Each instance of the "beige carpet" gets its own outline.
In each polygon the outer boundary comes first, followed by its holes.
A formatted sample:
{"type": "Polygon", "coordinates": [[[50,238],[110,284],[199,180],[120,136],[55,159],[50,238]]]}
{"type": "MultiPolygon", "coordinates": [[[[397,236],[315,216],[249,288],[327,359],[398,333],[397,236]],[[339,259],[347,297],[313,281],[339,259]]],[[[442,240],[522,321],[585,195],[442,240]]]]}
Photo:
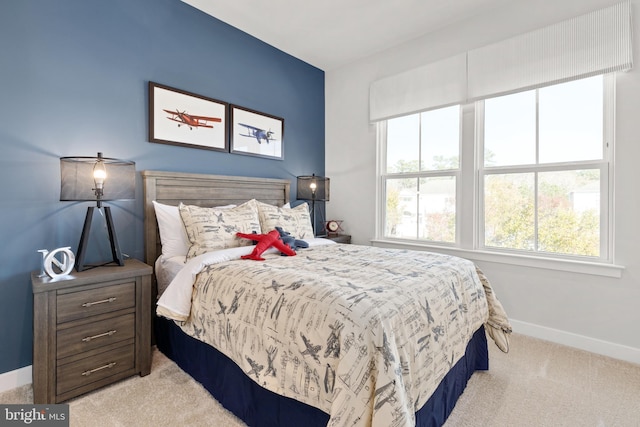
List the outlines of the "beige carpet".
{"type": "MultiPolygon", "coordinates": [[[[445,426],[450,427],[560,427],[640,427],[640,366],[600,356],[513,333],[510,354],[503,354],[490,342],[490,371],[475,373],[445,426]]],[[[145,377],[133,377],[69,402],[71,426],[205,426],[238,427],[245,426],[237,418],[222,408],[203,388],[158,351],[154,351],[152,373],[145,377]]],[[[32,403],[32,390],[30,385],[0,394],[0,403],[32,403]]]]}

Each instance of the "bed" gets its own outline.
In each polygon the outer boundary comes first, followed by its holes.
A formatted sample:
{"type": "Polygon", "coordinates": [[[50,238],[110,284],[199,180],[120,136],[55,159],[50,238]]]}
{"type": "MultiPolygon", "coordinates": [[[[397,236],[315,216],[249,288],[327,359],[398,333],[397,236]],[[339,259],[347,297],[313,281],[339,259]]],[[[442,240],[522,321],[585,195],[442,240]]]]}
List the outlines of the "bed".
{"type": "MultiPolygon", "coordinates": [[[[435,254],[336,244],[327,240],[308,238],[313,247],[299,251],[296,257],[283,257],[271,252],[264,262],[236,259],[252,250],[252,245],[229,249],[233,256],[224,251],[194,253],[183,269],[175,269],[168,274],[160,261],[163,249],[159,231],[156,205],[194,207],[195,217],[201,214],[197,207],[230,207],[235,212],[252,200],[268,212],[295,214],[300,210],[279,208],[289,202],[289,180],[151,171],[143,171],[145,210],[145,256],[148,264],[154,264],[162,298],[158,302],[159,316],[155,318],[155,340],[158,348],[201,384],[225,407],[251,426],[442,426],[474,371],[488,369],[486,331],[502,349],[507,351],[510,326],[484,275],[469,261],[435,254]],[[443,282],[433,298],[423,296],[425,275],[433,276],[429,283],[443,282]],[[180,277],[194,279],[179,289],[180,277]],[[420,270],[428,263],[429,271],[420,270]],[[384,275],[387,282],[377,282],[384,275]]],[[[300,239],[306,231],[291,226],[300,239]]]]}

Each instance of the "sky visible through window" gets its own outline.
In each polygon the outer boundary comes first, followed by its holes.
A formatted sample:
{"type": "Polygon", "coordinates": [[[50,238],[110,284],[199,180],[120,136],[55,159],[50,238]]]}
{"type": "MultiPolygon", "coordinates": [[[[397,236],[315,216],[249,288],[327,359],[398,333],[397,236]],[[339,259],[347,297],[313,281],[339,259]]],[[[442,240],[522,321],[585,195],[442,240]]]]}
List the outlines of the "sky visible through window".
{"type": "MultiPolygon", "coordinates": [[[[548,163],[603,159],[603,76],[598,76],[539,89],[539,118],[539,163],[548,163]]],[[[536,91],[532,90],[511,95],[485,100],[485,166],[503,166],[536,164],[536,91]]]]}
{"type": "Polygon", "coordinates": [[[415,162],[416,169],[411,172],[417,172],[418,158],[422,155],[422,164],[423,170],[433,170],[444,169],[443,165],[448,160],[455,159],[453,166],[457,169],[459,162],[459,147],[460,141],[459,132],[460,109],[458,105],[427,112],[393,119],[388,122],[387,133],[387,172],[398,172],[395,167],[401,162],[415,162]],[[419,138],[422,131],[422,139],[419,138]]]}
{"type": "MultiPolygon", "coordinates": [[[[539,89],[539,136],[539,163],[603,159],[603,76],[596,76],[539,89]]],[[[536,90],[532,90],[485,100],[485,166],[506,166],[536,164],[536,90]]],[[[450,159],[459,156],[459,129],[460,109],[458,105],[422,113],[422,167],[428,170],[439,169],[436,159],[450,159]]],[[[416,166],[420,155],[420,113],[389,120],[387,128],[387,173],[400,172],[395,168],[401,162],[414,162],[416,166]]]]}

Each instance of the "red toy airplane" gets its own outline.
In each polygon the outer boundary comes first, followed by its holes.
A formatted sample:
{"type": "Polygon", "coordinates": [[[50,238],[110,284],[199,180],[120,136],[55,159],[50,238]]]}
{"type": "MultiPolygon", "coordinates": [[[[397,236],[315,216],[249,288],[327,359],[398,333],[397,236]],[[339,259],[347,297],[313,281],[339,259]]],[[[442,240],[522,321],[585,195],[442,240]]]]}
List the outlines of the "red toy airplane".
{"type": "Polygon", "coordinates": [[[260,261],[264,261],[265,259],[261,257],[262,253],[272,246],[288,256],[295,256],[296,252],[283,242],[280,237],[280,233],[276,230],[273,230],[266,234],[247,234],[238,232],[235,234],[239,237],[251,240],[258,241],[258,243],[250,254],[248,255],[241,256],[242,259],[250,259],[260,261]]]}
{"type": "Polygon", "coordinates": [[[222,122],[221,118],[191,115],[186,113],[186,111],[180,112],[176,109],[176,112],[164,109],[162,110],[167,113],[171,114],[171,117],[167,117],[167,119],[177,122],[179,127],[183,124],[188,125],[191,130],[195,127],[213,128],[213,126],[206,123],[211,122],[222,122]]]}

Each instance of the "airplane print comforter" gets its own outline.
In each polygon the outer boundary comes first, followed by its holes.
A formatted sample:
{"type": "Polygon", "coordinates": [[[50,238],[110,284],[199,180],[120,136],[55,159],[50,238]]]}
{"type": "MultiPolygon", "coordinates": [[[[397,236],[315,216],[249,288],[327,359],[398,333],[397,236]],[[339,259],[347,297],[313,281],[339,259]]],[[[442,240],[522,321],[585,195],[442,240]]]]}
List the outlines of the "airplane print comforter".
{"type": "MultiPolygon", "coordinates": [[[[486,280],[481,280],[473,263],[460,258],[433,253],[361,246],[332,244],[303,250],[293,257],[267,255],[263,262],[239,259],[201,262],[195,282],[179,285],[174,282],[169,286],[187,286],[192,294],[190,312],[186,320],[177,322],[186,333],[213,346],[233,360],[257,383],[274,392],[317,407],[330,415],[329,426],[405,427],[415,425],[414,413],[421,408],[453,365],[463,356],[467,343],[478,328],[489,320],[489,313],[507,319],[496,298],[486,298],[492,293],[486,280]]],[[[157,313],[180,320],[161,299],[170,297],[171,292],[162,294],[157,313]]]]}

